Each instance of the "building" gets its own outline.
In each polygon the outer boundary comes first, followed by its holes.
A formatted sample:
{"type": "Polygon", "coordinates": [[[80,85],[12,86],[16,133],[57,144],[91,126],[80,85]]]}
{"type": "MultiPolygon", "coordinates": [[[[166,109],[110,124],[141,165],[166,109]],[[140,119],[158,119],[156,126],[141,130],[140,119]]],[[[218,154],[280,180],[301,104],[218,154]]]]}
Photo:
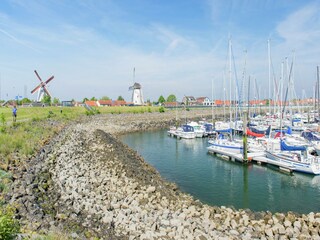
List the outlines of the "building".
{"type": "Polygon", "coordinates": [[[127,104],[127,102],[123,100],[115,100],[112,102],[112,106],[126,106],[127,104]]]}
{"type": "Polygon", "coordinates": [[[87,106],[94,107],[98,107],[99,105],[98,101],[85,101],[85,103],[87,106]]]}
{"type": "Polygon", "coordinates": [[[192,96],[184,96],[182,100],[182,104],[190,106],[194,106],[197,105],[197,100],[192,96]]]}
{"type": "Polygon", "coordinates": [[[199,97],[196,99],[197,105],[207,106],[211,106],[212,104],[212,103],[208,97],[199,97]]]}
{"type": "Polygon", "coordinates": [[[72,100],[70,101],[61,101],[61,106],[68,107],[73,107],[74,105],[73,101],[72,100]]]}
{"type": "Polygon", "coordinates": [[[163,103],[164,107],[176,107],[182,105],[178,102],[165,102],[163,103]]]}
{"type": "Polygon", "coordinates": [[[99,100],[98,102],[99,106],[112,106],[113,105],[112,100],[99,100]]]}

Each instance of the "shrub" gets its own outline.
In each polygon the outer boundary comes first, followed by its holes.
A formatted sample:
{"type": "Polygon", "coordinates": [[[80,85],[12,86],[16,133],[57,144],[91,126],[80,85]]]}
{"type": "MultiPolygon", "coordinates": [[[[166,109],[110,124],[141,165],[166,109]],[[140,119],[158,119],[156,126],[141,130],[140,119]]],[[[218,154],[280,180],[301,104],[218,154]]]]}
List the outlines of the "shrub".
{"type": "Polygon", "coordinates": [[[93,111],[89,111],[87,109],[85,113],[87,116],[94,115],[94,112],[93,111]]]}
{"type": "Polygon", "coordinates": [[[163,108],[162,105],[159,109],[160,114],[161,113],[165,112],[164,106],[163,108]]]}
{"type": "Polygon", "coordinates": [[[4,113],[1,113],[0,117],[0,121],[2,126],[5,126],[6,122],[6,119],[4,113]]]}
{"type": "Polygon", "coordinates": [[[14,219],[14,210],[12,207],[8,206],[6,207],[4,207],[0,208],[0,239],[6,239],[11,240],[9,239],[14,239],[16,235],[19,231],[19,226],[17,220],[14,219]]]}
{"type": "Polygon", "coordinates": [[[56,114],[55,114],[51,111],[49,111],[47,117],[47,118],[51,118],[56,116],[56,114]]]}

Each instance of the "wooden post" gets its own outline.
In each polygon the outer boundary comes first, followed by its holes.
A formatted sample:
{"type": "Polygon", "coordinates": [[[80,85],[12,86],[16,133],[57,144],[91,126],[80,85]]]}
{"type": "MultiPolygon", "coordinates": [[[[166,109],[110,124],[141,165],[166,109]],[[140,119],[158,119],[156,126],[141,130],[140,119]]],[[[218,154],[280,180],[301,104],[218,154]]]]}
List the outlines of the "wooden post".
{"type": "Polygon", "coordinates": [[[247,149],[247,135],[246,131],[247,129],[247,119],[248,115],[247,114],[249,113],[245,112],[244,111],[243,120],[244,118],[243,125],[243,162],[246,163],[248,162],[247,149]]]}

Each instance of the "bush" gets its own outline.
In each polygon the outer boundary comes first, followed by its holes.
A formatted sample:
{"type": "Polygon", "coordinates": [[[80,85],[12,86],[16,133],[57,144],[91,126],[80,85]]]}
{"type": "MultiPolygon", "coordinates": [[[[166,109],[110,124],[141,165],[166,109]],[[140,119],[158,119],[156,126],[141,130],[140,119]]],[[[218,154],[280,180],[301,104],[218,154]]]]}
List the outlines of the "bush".
{"type": "Polygon", "coordinates": [[[160,114],[161,113],[165,112],[164,106],[163,108],[162,105],[159,109],[160,114]]]}
{"type": "Polygon", "coordinates": [[[85,113],[88,117],[90,115],[94,115],[94,112],[92,111],[88,111],[87,109],[85,113]]]}
{"type": "Polygon", "coordinates": [[[16,235],[19,231],[19,226],[17,220],[14,219],[14,210],[12,207],[8,206],[4,208],[0,208],[0,239],[14,239],[16,235]]]}
{"type": "Polygon", "coordinates": [[[51,111],[49,111],[47,117],[47,118],[51,118],[56,116],[56,114],[55,114],[51,111]]]}
{"type": "Polygon", "coordinates": [[[6,119],[4,113],[1,113],[0,118],[1,125],[4,126],[6,125],[6,119]]]}

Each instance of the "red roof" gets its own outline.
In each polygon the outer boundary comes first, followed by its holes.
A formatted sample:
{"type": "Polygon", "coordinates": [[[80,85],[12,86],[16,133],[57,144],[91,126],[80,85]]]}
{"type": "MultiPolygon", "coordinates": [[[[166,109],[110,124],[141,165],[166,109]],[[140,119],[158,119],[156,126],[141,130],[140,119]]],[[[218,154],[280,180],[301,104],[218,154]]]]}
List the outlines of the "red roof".
{"type": "Polygon", "coordinates": [[[206,97],[199,97],[195,100],[199,103],[203,103],[205,101],[206,97]]]}
{"type": "Polygon", "coordinates": [[[123,106],[127,104],[126,101],[122,100],[115,100],[113,103],[114,106],[123,106]]]}
{"type": "Polygon", "coordinates": [[[166,102],[165,101],[164,106],[169,107],[179,106],[179,103],[177,102],[166,102]]]}
{"type": "Polygon", "coordinates": [[[97,107],[98,105],[96,101],[85,101],[85,104],[92,107],[97,107]]]}
{"type": "Polygon", "coordinates": [[[100,105],[107,105],[111,106],[112,104],[112,100],[100,100],[98,101],[100,105]]]}

